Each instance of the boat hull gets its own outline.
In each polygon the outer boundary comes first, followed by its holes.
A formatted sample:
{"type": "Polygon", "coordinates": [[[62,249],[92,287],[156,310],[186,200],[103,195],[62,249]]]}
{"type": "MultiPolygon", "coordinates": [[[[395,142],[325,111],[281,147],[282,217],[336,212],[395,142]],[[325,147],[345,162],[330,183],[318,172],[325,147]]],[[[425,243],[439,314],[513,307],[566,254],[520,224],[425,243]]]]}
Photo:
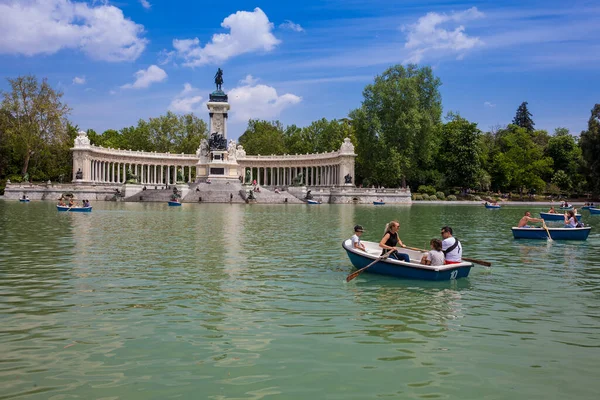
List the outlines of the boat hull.
{"type": "MultiPolygon", "coordinates": [[[[580,240],[582,241],[587,240],[589,234],[591,230],[591,227],[585,227],[581,228],[547,228],[550,235],[553,240],[580,240]]],[[[515,239],[529,239],[548,240],[548,234],[544,228],[524,228],[512,227],[512,232],[515,239]]]]}
{"type": "MultiPolygon", "coordinates": [[[[404,279],[413,279],[433,281],[445,281],[467,277],[473,265],[472,263],[464,262],[460,264],[437,266],[429,266],[418,264],[420,260],[415,263],[409,263],[402,261],[386,259],[378,261],[366,270],[365,273],[370,273],[389,276],[404,279]]],[[[346,241],[342,246],[346,252],[351,262],[356,269],[363,268],[370,264],[379,257],[371,254],[367,255],[363,252],[352,250],[346,241]]]]}
{"type": "Polygon", "coordinates": [[[182,203],[174,201],[169,201],[168,204],[170,206],[181,206],[182,204],[182,203]]]}
{"type": "Polygon", "coordinates": [[[92,211],[92,207],[76,207],[62,206],[58,206],[57,204],[57,210],[63,212],[63,211],[76,212],[90,212],[92,211]]]}
{"type": "Polygon", "coordinates": [[[499,209],[502,207],[499,205],[485,205],[485,208],[488,209],[499,209]]]}
{"type": "Polygon", "coordinates": [[[311,200],[307,200],[307,204],[309,204],[316,205],[321,203],[319,201],[311,200]]]}
{"type": "Polygon", "coordinates": [[[583,206],[582,205],[581,210],[587,210],[591,207],[589,206],[583,206]]]}
{"type": "Polygon", "coordinates": [[[30,202],[30,199],[19,199],[19,202],[23,202],[26,203],[30,202]]]}
{"type": "MultiPolygon", "coordinates": [[[[560,213],[550,213],[540,212],[540,217],[546,221],[564,221],[564,214],[560,213]]],[[[579,220],[581,217],[580,213],[575,216],[579,220]]]]}
{"type": "Polygon", "coordinates": [[[381,202],[375,201],[372,203],[375,205],[385,205],[385,202],[381,202]]]}
{"type": "Polygon", "coordinates": [[[600,214],[600,208],[593,208],[591,207],[587,210],[592,214],[600,214]]]}

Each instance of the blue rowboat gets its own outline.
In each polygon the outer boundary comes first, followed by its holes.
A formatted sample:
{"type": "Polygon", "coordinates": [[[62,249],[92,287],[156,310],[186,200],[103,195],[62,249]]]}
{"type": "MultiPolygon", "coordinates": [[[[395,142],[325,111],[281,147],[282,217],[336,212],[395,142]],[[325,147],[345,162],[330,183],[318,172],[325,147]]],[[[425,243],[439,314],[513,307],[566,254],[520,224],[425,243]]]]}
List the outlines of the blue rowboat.
{"type": "Polygon", "coordinates": [[[593,208],[591,207],[588,209],[591,214],[600,214],[600,208],[593,208]]]}
{"type": "Polygon", "coordinates": [[[488,209],[500,209],[501,207],[502,206],[498,205],[485,204],[485,208],[488,209]]]}
{"type": "Polygon", "coordinates": [[[169,201],[168,204],[170,206],[180,206],[183,204],[177,201],[169,201]]]}
{"type": "MultiPolygon", "coordinates": [[[[540,217],[546,221],[564,221],[564,214],[560,213],[552,213],[540,212],[540,217]]],[[[581,218],[581,214],[577,214],[575,215],[578,220],[581,218]]]]}
{"type": "Polygon", "coordinates": [[[24,202],[26,203],[30,202],[30,199],[26,198],[28,199],[19,199],[20,202],[24,202]]]}
{"type": "Polygon", "coordinates": [[[581,210],[587,210],[591,207],[589,206],[583,206],[582,205],[581,210]]]}
{"type": "MultiPolygon", "coordinates": [[[[467,277],[473,265],[471,262],[462,262],[458,264],[453,264],[437,266],[426,265],[420,264],[421,257],[426,253],[405,249],[400,251],[409,255],[411,262],[401,261],[393,259],[388,259],[380,260],[364,271],[366,272],[395,277],[403,279],[415,279],[437,281],[444,281],[467,277]]],[[[341,244],[346,252],[351,262],[356,269],[363,268],[379,258],[381,254],[381,250],[376,242],[360,241],[365,245],[367,252],[352,248],[351,240],[348,239],[341,244]]]]}
{"type": "MultiPolygon", "coordinates": [[[[553,240],[586,240],[591,230],[591,227],[573,228],[554,228],[548,227],[548,231],[553,240]]],[[[515,227],[511,228],[515,239],[533,239],[548,240],[548,234],[544,228],[522,228],[515,227]]]]}
{"type": "Polygon", "coordinates": [[[373,201],[373,204],[376,205],[385,205],[385,202],[379,201],[373,201]]]}
{"type": "Polygon", "coordinates": [[[60,211],[79,212],[91,212],[92,210],[92,206],[86,207],[75,207],[63,206],[57,205],[57,210],[60,211]]]}
{"type": "Polygon", "coordinates": [[[320,201],[312,200],[307,200],[307,204],[321,204],[321,202],[320,201]]]}

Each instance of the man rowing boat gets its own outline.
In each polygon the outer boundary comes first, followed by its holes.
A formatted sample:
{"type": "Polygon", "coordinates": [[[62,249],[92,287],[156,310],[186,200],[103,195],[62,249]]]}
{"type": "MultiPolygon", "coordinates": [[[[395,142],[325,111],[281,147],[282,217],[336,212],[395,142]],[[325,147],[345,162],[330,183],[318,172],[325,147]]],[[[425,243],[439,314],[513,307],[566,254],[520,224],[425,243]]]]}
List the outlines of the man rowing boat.
{"type": "Polygon", "coordinates": [[[533,222],[544,222],[544,220],[540,218],[535,218],[531,217],[531,213],[527,210],[524,215],[520,220],[518,224],[519,229],[520,228],[530,228],[532,227],[528,225],[528,223],[533,222]]]}

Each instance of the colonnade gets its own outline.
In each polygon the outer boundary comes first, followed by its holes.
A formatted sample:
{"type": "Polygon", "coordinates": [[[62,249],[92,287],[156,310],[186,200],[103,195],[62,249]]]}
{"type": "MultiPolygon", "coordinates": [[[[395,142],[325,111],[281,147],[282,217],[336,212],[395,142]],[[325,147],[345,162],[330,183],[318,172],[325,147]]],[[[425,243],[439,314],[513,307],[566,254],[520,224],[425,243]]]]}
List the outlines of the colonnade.
{"type": "Polygon", "coordinates": [[[296,179],[298,184],[310,186],[332,186],[340,184],[344,179],[340,175],[340,165],[325,165],[321,166],[273,167],[266,166],[244,167],[242,177],[244,183],[250,183],[256,180],[258,185],[267,186],[288,186],[294,184],[296,179]]]}
{"type": "Polygon", "coordinates": [[[130,169],[132,175],[137,175],[139,184],[155,184],[168,185],[175,184],[178,179],[178,174],[185,182],[193,182],[196,174],[195,166],[188,166],[161,164],[139,163],[116,162],[100,160],[90,160],[90,181],[94,183],[125,183],[127,179],[127,174],[130,169]]]}

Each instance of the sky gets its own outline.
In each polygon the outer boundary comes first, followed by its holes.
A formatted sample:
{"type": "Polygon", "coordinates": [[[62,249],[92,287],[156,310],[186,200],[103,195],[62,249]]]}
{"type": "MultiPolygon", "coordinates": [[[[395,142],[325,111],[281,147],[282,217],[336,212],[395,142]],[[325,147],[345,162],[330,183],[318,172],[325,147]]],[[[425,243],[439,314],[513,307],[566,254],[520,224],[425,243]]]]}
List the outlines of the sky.
{"type": "Polygon", "coordinates": [[[64,101],[73,109],[68,119],[81,129],[100,132],[136,125],[138,120],[164,115],[168,110],[180,114],[193,112],[208,122],[208,94],[215,90],[214,75],[219,66],[224,72],[223,90],[228,94],[231,106],[227,137],[236,140],[245,130],[248,119],[280,120],[284,125],[306,126],[320,118],[339,119],[361,105],[363,88],[392,65],[413,63],[431,67],[441,82],[443,113],[457,112],[486,131],[510,124],[521,102],[527,101],[536,127],[552,133],[557,127],[566,127],[575,135],[586,129],[591,110],[600,97],[600,1],[517,0],[492,1],[346,0],[263,1],[126,0],[108,1],[55,0],[0,0],[0,90],[10,90],[7,79],[32,74],[64,93],[64,101]]]}

